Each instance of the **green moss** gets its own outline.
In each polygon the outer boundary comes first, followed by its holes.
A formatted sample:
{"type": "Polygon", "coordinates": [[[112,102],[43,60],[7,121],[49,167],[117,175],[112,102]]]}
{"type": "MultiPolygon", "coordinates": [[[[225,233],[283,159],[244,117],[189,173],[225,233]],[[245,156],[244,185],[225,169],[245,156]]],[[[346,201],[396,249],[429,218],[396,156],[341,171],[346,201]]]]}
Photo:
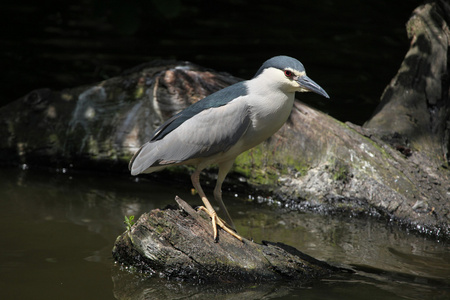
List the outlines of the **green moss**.
{"type": "Polygon", "coordinates": [[[238,156],[235,162],[235,171],[242,174],[249,179],[257,182],[261,184],[266,184],[270,181],[274,181],[274,174],[268,170],[264,169],[264,161],[266,158],[263,154],[262,150],[260,146],[258,146],[238,156]]]}
{"type": "Polygon", "coordinates": [[[307,170],[309,170],[309,166],[300,160],[301,159],[285,149],[272,149],[266,145],[262,144],[239,155],[236,160],[235,164],[234,171],[244,175],[248,180],[250,184],[259,185],[267,185],[272,186],[276,185],[280,176],[295,172],[299,172],[302,174],[306,174],[307,170]]]}
{"type": "Polygon", "coordinates": [[[91,134],[88,138],[87,144],[88,148],[87,147],[86,152],[91,153],[93,155],[98,155],[99,151],[98,143],[96,139],[95,140],[91,134]]]}
{"type": "Polygon", "coordinates": [[[139,99],[143,97],[145,93],[145,86],[139,85],[136,88],[135,92],[134,90],[134,98],[139,99]]]}
{"type": "Polygon", "coordinates": [[[117,160],[121,161],[128,162],[130,161],[133,155],[129,153],[125,153],[119,152],[117,156],[117,160]]]}
{"type": "Polygon", "coordinates": [[[160,225],[159,225],[155,228],[156,230],[156,232],[160,235],[165,231],[164,227],[160,225]]]}
{"type": "Polygon", "coordinates": [[[52,144],[57,144],[59,140],[58,135],[56,134],[50,134],[48,137],[48,141],[52,144]]]}
{"type": "Polygon", "coordinates": [[[348,178],[349,174],[349,169],[348,165],[338,162],[339,163],[335,163],[333,171],[333,177],[332,177],[334,181],[344,181],[348,178]]]}
{"type": "Polygon", "coordinates": [[[387,159],[388,158],[392,158],[392,156],[388,153],[387,153],[385,149],[369,138],[368,137],[364,137],[367,141],[369,143],[375,148],[379,151],[379,153],[383,155],[383,157],[387,159]]]}

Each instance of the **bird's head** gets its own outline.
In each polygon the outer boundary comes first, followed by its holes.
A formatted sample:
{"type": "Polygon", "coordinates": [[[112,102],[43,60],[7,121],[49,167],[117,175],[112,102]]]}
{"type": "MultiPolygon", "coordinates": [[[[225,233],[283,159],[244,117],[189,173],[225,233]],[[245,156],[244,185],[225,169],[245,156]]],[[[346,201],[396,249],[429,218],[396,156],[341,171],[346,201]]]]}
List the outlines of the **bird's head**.
{"type": "Polygon", "coordinates": [[[293,92],[297,91],[302,92],[314,92],[327,98],[329,97],[325,90],[307,76],[303,64],[298,60],[288,56],[276,56],[266,61],[265,61],[253,78],[263,78],[277,84],[280,88],[286,92],[293,92]]]}

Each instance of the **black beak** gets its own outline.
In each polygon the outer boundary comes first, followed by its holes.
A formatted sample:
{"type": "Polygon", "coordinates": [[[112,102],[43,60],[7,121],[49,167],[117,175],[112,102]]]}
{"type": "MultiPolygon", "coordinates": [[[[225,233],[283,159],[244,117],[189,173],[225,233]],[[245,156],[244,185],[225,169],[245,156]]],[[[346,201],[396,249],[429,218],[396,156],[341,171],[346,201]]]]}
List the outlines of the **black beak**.
{"type": "Polygon", "coordinates": [[[322,88],[316,83],[307,76],[305,75],[301,76],[299,76],[296,80],[300,85],[303,89],[316,93],[323,96],[327,98],[331,98],[329,96],[323,88],[322,88]]]}

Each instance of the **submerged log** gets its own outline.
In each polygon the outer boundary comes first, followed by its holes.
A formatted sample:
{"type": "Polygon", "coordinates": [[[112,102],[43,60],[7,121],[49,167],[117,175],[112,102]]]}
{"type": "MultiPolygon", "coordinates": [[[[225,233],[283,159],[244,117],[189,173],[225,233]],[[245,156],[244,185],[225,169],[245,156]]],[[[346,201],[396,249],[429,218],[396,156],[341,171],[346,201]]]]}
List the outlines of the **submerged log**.
{"type": "Polygon", "coordinates": [[[210,283],[216,282],[229,283],[270,281],[286,279],[307,282],[338,272],[340,269],[306,255],[294,248],[280,243],[265,242],[258,244],[248,240],[240,241],[223,231],[219,230],[219,241],[215,243],[213,237],[213,232],[209,216],[202,211],[198,212],[177,196],[176,200],[180,209],[169,208],[162,210],[157,209],[142,215],[134,225],[117,239],[113,249],[113,256],[116,261],[132,267],[141,272],[153,274],[168,278],[174,278],[193,282],[210,283]]]}

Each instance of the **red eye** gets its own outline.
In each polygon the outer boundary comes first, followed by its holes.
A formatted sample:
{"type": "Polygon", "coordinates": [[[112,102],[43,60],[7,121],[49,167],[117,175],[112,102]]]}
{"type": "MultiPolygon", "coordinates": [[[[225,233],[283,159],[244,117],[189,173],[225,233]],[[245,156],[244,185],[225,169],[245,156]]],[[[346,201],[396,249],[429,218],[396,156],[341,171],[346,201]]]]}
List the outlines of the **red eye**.
{"type": "Polygon", "coordinates": [[[293,75],[292,71],[288,70],[284,70],[284,72],[285,76],[289,78],[293,76],[293,75]]]}

